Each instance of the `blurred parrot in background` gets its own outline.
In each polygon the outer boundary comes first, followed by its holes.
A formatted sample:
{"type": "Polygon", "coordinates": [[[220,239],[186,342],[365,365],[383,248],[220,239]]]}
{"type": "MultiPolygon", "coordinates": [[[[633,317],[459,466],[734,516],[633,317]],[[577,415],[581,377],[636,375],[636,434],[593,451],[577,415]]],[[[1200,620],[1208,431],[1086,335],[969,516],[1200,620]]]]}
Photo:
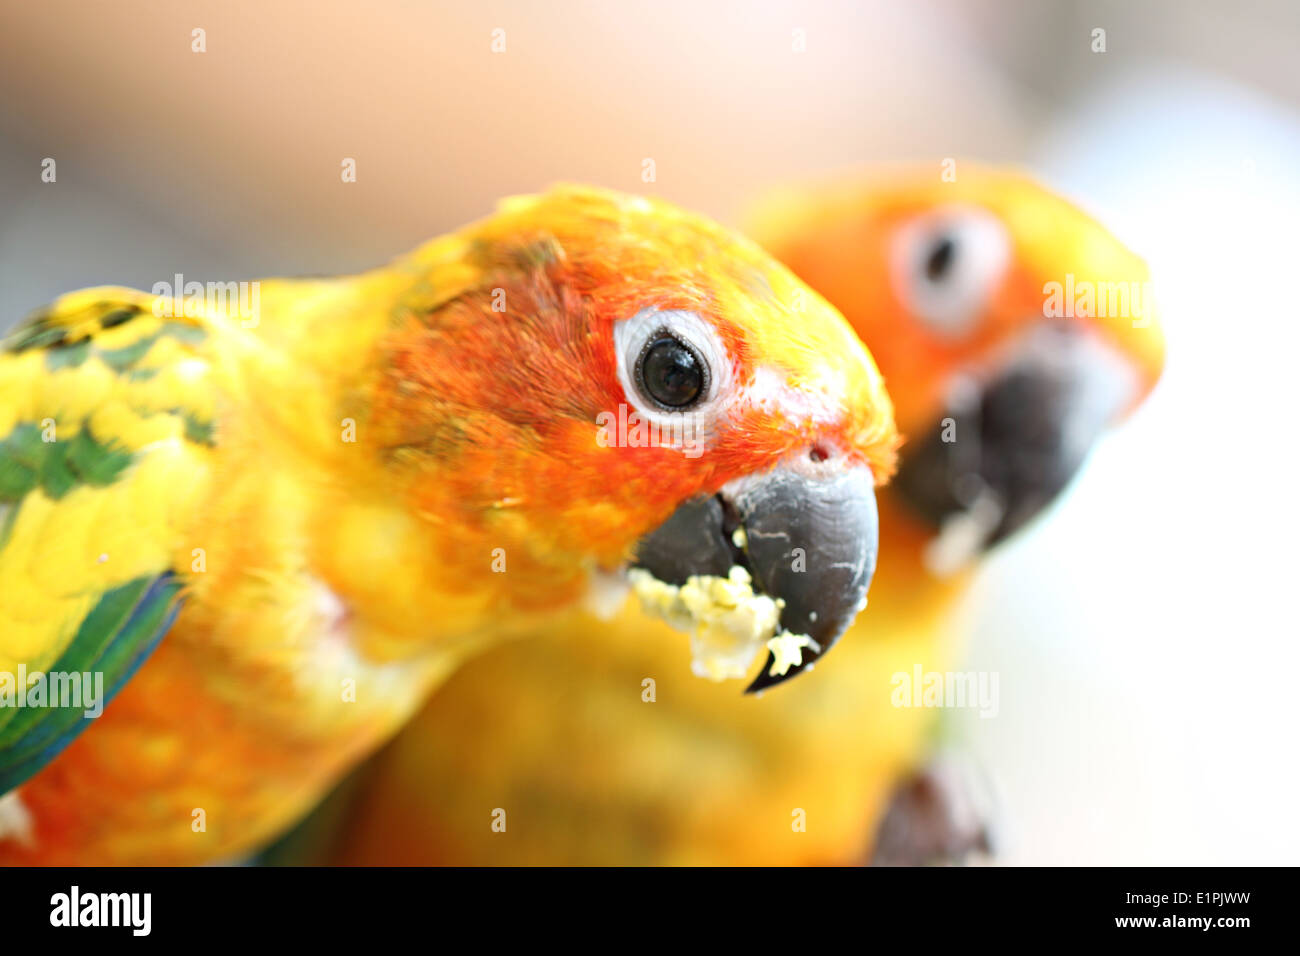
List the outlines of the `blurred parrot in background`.
{"type": "Polygon", "coordinates": [[[769,660],[759,685],[774,685],[811,665],[863,606],[877,545],[873,485],[891,474],[896,443],[891,407],[873,362],[843,318],[753,243],[665,203],[576,186],[504,201],[494,215],[371,272],[342,278],[263,281],[233,303],[202,289],[161,295],[107,287],[66,295],[17,329],[0,347],[0,863],[185,863],[231,859],[267,842],[317,802],[349,768],[388,738],[467,655],[601,595],[634,556],[655,555],[676,574],[709,576],[682,544],[681,507],[695,520],[705,500],[734,536],[749,528],[790,535],[806,549],[809,589],[781,578],[779,549],[751,547],[752,584],[808,642],[799,662],[769,660]],[[602,441],[598,422],[622,408],[665,427],[654,441],[602,441]],[[71,677],[84,678],[85,698],[73,707],[71,677]],[[690,415],[692,445],[670,428],[690,415]],[[815,521],[798,517],[801,502],[817,502],[815,521]]]}
{"type": "Polygon", "coordinates": [[[918,863],[959,860],[986,847],[987,835],[952,788],[954,777],[929,760],[939,710],[896,705],[901,675],[952,671],[962,647],[951,616],[981,555],[1039,514],[1065,488],[1099,435],[1142,401],[1161,374],[1164,344],[1148,298],[1146,265],[1089,216],[1018,172],[963,167],[956,183],[928,170],[885,171],[838,186],[784,193],[758,207],[750,234],[843,312],[877,359],[893,399],[903,440],[897,476],[879,495],[882,554],[867,612],[848,630],[832,663],[755,701],[685,675],[685,642],[629,606],[611,623],[574,613],[549,626],[545,638],[499,646],[459,671],[387,749],[321,812],[317,829],[296,839],[308,858],[347,863],[803,864],[918,863]]]}

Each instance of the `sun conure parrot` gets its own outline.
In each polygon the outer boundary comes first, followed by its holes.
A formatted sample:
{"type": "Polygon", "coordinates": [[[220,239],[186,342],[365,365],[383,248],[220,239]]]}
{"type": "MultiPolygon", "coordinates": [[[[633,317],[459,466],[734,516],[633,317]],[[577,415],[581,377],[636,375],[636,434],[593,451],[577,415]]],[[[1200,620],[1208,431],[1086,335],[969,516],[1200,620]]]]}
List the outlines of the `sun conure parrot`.
{"type": "Polygon", "coordinates": [[[1091,282],[1109,302],[1107,283],[1144,283],[1146,266],[1092,218],[1019,173],[963,167],[954,183],[929,170],[887,171],[832,187],[793,190],[760,206],[751,233],[845,314],[876,357],[891,393],[904,439],[897,476],[879,495],[882,555],[869,606],[838,645],[835,659],[808,677],[754,699],[737,700],[728,687],[688,679],[685,642],[629,605],[612,623],[574,614],[542,638],[498,647],[458,672],[333,808],[317,832],[315,858],[351,863],[824,864],[867,862],[892,793],[900,795],[886,857],[900,863],[964,854],[958,834],[919,832],[959,796],[937,792],[934,781],[908,785],[910,774],[924,775],[937,710],[895,705],[896,675],[953,671],[961,648],[949,615],[980,555],[1034,517],[1068,484],[1097,435],[1142,400],[1161,373],[1164,341],[1149,308],[1133,297],[1127,314],[1104,316],[1080,297],[1091,282]],[[496,809],[505,810],[505,832],[489,825],[496,809]]]}
{"type": "Polygon", "coordinates": [[[102,287],[65,296],[13,332],[0,351],[0,682],[0,783],[0,861],[7,863],[180,863],[232,859],[266,842],[313,805],[351,766],[388,738],[465,656],[601,594],[633,558],[649,555],[684,579],[714,574],[681,537],[730,533],[788,534],[806,553],[807,573],[793,583],[781,575],[782,549],[755,544],[745,555],[754,597],[780,608],[780,624],[809,640],[796,664],[770,659],[759,686],[773,685],[809,666],[863,606],[877,544],[873,483],[890,475],[896,441],[890,405],[872,360],[840,315],[751,242],[667,203],[577,186],[505,201],[494,215],[371,272],[341,278],[264,281],[235,308],[202,290],[165,295],[102,287]],[[23,705],[22,692],[75,673],[114,698],[96,720],[65,691],[58,707],[23,705]],[[655,423],[657,432],[609,433],[613,419],[655,423]],[[716,528],[681,521],[678,510],[699,518],[709,501],[716,528]]]}

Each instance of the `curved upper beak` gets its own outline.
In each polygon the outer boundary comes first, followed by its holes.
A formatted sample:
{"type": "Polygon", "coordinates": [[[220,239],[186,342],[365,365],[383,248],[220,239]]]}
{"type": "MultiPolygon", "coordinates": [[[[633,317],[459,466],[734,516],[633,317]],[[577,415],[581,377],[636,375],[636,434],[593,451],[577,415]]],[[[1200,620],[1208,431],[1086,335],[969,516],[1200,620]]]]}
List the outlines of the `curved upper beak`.
{"type": "Polygon", "coordinates": [[[668,584],[683,585],[692,574],[725,577],[735,564],[750,571],[756,589],[783,603],[779,623],[785,631],[809,636],[816,646],[805,649],[801,662],[776,675],[774,653],[745,692],[752,693],[780,683],[808,668],[836,642],[863,607],[877,560],[878,526],[873,475],[866,465],[846,467],[838,457],[818,462],[806,459],[731,482],[716,495],[686,501],[665,523],[640,542],[636,564],[668,584]]]}
{"type": "Polygon", "coordinates": [[[939,533],[927,559],[938,574],[967,565],[973,557],[1013,534],[1045,509],[1075,476],[1100,434],[1122,416],[1140,390],[1136,371],[1116,352],[1076,323],[1043,323],[1016,346],[998,367],[978,379],[963,379],[964,387],[953,391],[941,421],[901,450],[899,469],[890,487],[914,514],[933,525],[939,533]]]}

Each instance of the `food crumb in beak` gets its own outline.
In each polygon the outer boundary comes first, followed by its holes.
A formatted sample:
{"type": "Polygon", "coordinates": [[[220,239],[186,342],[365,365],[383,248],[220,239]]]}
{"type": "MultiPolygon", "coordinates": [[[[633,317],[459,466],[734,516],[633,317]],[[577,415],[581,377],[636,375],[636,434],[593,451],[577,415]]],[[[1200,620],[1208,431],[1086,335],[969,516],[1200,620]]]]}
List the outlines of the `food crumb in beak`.
{"type": "Polygon", "coordinates": [[[716,681],[745,678],[756,654],[766,646],[777,658],[772,669],[772,676],[782,675],[801,662],[803,647],[818,647],[809,637],[780,631],[779,620],[784,602],[754,592],[750,573],[743,567],[733,566],[726,577],[696,575],[689,577],[684,585],[678,586],[661,581],[644,569],[629,569],[628,577],[645,613],[658,617],[691,636],[692,672],[697,676],[716,681]]]}
{"type": "Polygon", "coordinates": [[[820,653],[821,647],[807,635],[793,633],[789,631],[782,631],[781,633],[767,641],[766,645],[773,655],[773,660],[768,673],[771,677],[784,676],[792,666],[798,667],[802,662],[802,650],[809,647],[816,653],[820,653]]]}

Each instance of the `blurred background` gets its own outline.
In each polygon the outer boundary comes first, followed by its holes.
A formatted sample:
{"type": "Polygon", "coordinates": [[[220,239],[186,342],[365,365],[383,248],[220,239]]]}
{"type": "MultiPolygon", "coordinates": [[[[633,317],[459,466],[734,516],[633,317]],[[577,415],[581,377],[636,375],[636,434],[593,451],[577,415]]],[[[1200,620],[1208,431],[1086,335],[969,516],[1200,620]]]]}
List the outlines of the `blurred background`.
{"type": "Polygon", "coordinates": [[[973,0],[969,2],[505,2],[148,2],[104,4],[2,0],[0,39],[0,329],[62,292],[103,282],[148,287],[179,272],[197,281],[360,270],[489,211],[497,197],[571,179],[660,195],[730,222],[759,190],[877,162],[975,159],[1024,166],[1089,209],[1150,261],[1170,340],[1169,370],[1151,403],[1102,445],[1065,499],[988,563],[963,613],[973,633],[968,667],[1001,673],[999,718],[957,713],[953,731],[991,773],[1007,824],[1005,861],[1020,863],[1295,863],[1300,847],[1293,815],[1297,785],[1295,684],[1300,668],[1294,601],[1298,533],[1295,380],[1300,199],[1300,7],[1291,0],[1096,2],[973,0]],[[340,182],[342,159],[356,159],[357,182],[340,182]],[[41,182],[44,158],[56,159],[57,182],[41,182]],[[205,30],[206,53],[192,53],[194,29],[205,30]],[[654,159],[656,182],[642,182],[643,160],[654,159]],[[1096,28],[1105,29],[1106,52],[1092,52],[1096,28]],[[504,30],[504,52],[491,52],[495,29],[504,30]]]}

